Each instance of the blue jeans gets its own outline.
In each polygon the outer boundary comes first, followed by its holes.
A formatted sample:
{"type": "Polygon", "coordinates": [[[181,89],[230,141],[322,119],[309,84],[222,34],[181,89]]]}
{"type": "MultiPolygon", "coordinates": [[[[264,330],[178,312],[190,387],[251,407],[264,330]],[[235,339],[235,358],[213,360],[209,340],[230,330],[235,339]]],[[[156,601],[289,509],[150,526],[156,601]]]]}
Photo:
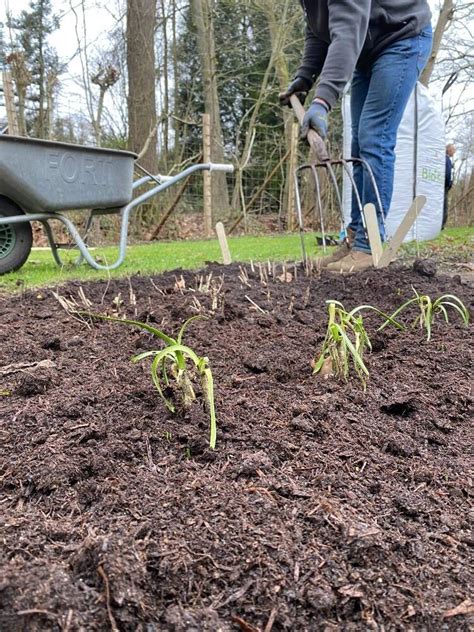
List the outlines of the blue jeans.
{"type": "MultiPolygon", "coordinates": [[[[365,71],[356,70],[353,76],[351,88],[352,157],[363,159],[370,165],[380,194],[383,216],[387,216],[392,198],[395,160],[395,147],[398,128],[410,96],[431,52],[432,40],[432,30],[430,24],[418,36],[398,41],[384,49],[369,69],[365,71]]],[[[382,240],[385,240],[384,228],[374,189],[366,170],[355,162],[353,172],[356,186],[363,206],[368,203],[374,203],[379,216],[379,228],[382,240]]],[[[363,226],[359,206],[353,193],[352,200],[351,221],[348,228],[356,233],[352,249],[370,253],[370,247],[363,226]]]]}

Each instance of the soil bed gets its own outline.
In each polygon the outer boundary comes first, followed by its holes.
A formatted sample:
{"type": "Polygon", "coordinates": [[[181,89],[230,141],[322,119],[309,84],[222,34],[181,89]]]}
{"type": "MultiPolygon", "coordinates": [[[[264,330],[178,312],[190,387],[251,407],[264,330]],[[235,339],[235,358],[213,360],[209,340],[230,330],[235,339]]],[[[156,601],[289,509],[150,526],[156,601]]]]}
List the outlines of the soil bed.
{"type": "Polygon", "coordinates": [[[378,321],[372,316],[367,320],[374,350],[366,359],[371,376],[365,393],[355,377],[347,383],[312,376],[310,364],[323,340],[326,323],[325,299],[337,299],[350,308],[367,302],[389,312],[413,295],[412,288],[435,297],[450,291],[472,308],[473,286],[457,277],[425,277],[404,266],[351,276],[305,275],[302,269],[210,265],[206,270],[119,281],[68,284],[56,291],[88,310],[140,319],[175,334],[185,319],[199,312],[210,317],[190,324],[184,341],[209,359],[215,380],[218,421],[217,450],[208,449],[208,421],[200,400],[180,419],[167,412],[151,382],[147,363],[133,365],[129,359],[137,351],[156,348],[148,333],[104,321],[88,326],[67,313],[49,289],[0,298],[0,385],[1,515],[0,630],[154,631],[403,630],[468,630],[472,621],[472,485],[469,450],[472,445],[469,350],[473,337],[454,314],[449,325],[439,319],[429,344],[420,330],[376,332],[378,321]]]}

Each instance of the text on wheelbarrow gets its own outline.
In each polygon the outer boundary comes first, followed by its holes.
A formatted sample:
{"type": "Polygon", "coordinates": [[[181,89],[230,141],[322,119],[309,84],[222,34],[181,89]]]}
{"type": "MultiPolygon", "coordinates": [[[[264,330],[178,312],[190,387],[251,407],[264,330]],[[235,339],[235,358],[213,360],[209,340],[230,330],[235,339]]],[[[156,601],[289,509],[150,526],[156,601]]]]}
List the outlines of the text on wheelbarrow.
{"type": "Polygon", "coordinates": [[[94,157],[81,155],[77,155],[67,152],[50,152],[46,163],[47,167],[45,177],[49,181],[53,181],[59,178],[66,183],[74,183],[87,184],[99,186],[108,186],[111,184],[112,164],[112,160],[101,157],[94,157]]]}

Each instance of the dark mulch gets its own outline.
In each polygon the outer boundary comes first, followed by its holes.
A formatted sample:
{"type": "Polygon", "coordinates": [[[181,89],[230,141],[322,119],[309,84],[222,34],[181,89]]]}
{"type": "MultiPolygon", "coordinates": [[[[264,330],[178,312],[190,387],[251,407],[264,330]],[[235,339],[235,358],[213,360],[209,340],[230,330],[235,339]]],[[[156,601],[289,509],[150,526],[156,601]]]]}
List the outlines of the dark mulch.
{"type": "MultiPolygon", "coordinates": [[[[472,440],[469,351],[473,335],[454,315],[449,325],[439,321],[428,344],[419,330],[376,332],[376,318],[367,318],[374,350],[367,360],[371,375],[366,393],[354,377],[346,384],[313,376],[310,365],[323,339],[325,327],[325,299],[336,298],[350,308],[365,302],[390,311],[412,295],[412,286],[432,296],[451,291],[472,306],[472,286],[456,277],[427,277],[399,267],[352,276],[305,276],[300,268],[273,269],[211,266],[200,273],[179,272],[158,277],[82,284],[89,310],[138,317],[175,334],[184,319],[201,311],[211,318],[190,324],[185,341],[210,360],[215,380],[219,431],[216,451],[207,448],[208,424],[201,400],[178,419],[166,410],[149,378],[148,365],[132,365],[128,359],[139,350],[154,348],[147,333],[102,321],[89,327],[67,313],[48,289],[0,299],[1,533],[0,630],[124,631],[391,630],[468,630],[472,611],[472,477],[470,451],[472,440]]],[[[57,292],[81,305],[80,284],[71,283],[57,292]]]]}

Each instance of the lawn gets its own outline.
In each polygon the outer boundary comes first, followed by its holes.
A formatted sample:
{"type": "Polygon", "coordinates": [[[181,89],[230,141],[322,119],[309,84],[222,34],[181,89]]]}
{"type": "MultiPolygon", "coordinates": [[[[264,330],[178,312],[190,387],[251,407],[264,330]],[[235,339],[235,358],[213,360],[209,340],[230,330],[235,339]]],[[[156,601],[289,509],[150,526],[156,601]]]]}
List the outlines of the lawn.
{"type": "MultiPolygon", "coordinates": [[[[163,241],[129,246],[124,264],[119,268],[110,272],[93,270],[86,263],[78,267],[72,264],[76,257],[76,251],[62,251],[62,258],[70,263],[59,269],[55,264],[49,249],[37,249],[33,250],[26,264],[19,271],[5,275],[0,279],[0,290],[9,290],[18,288],[51,286],[70,280],[98,280],[111,277],[120,278],[141,274],[145,275],[156,274],[175,269],[198,269],[210,261],[223,262],[217,239],[190,241],[163,241]]],[[[255,236],[233,237],[229,239],[229,245],[234,262],[267,261],[293,261],[302,259],[300,234],[295,233],[264,236],[255,236]]],[[[474,228],[454,228],[445,230],[436,240],[417,244],[411,243],[404,247],[402,256],[419,256],[423,257],[435,255],[440,259],[466,259],[472,254],[474,241],[474,228]]],[[[104,247],[91,251],[102,262],[113,262],[117,255],[117,247],[104,247]]],[[[305,233],[305,243],[308,254],[322,255],[322,249],[317,247],[314,233],[305,233]]]]}

